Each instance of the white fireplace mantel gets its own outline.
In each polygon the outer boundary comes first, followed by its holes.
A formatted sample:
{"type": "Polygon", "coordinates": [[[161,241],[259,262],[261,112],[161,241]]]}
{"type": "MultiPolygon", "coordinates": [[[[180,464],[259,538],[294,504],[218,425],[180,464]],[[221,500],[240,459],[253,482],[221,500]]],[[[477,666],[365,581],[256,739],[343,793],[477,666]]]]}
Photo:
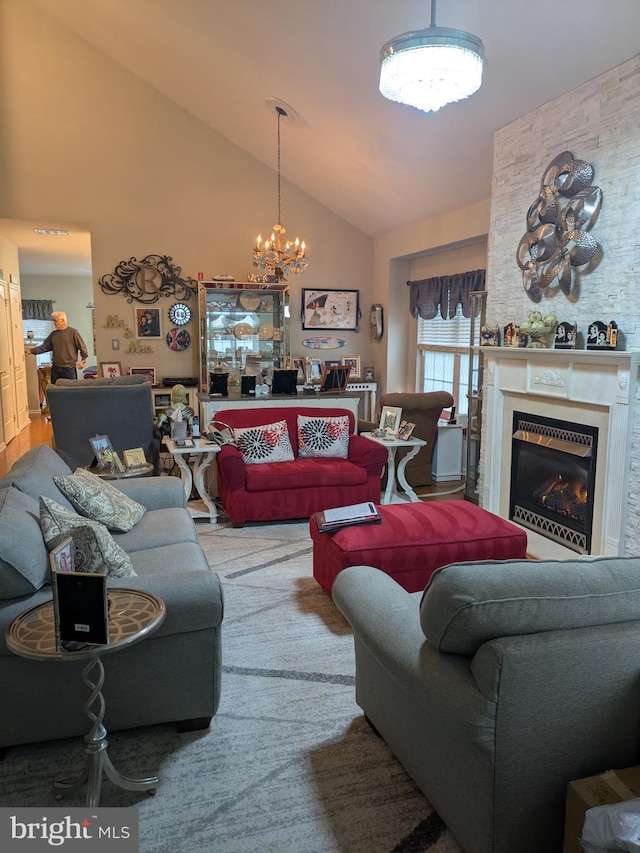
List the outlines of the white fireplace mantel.
{"type": "MultiPolygon", "coordinates": [[[[481,466],[481,502],[483,507],[508,519],[511,466],[511,446],[514,410],[598,427],[598,448],[595,484],[592,553],[612,556],[624,554],[624,537],[634,413],[640,352],[569,350],[499,347],[480,347],[484,362],[482,449],[481,466]]],[[[574,551],[527,529],[530,553],[538,557],[563,559],[576,556],[574,551]]]]}

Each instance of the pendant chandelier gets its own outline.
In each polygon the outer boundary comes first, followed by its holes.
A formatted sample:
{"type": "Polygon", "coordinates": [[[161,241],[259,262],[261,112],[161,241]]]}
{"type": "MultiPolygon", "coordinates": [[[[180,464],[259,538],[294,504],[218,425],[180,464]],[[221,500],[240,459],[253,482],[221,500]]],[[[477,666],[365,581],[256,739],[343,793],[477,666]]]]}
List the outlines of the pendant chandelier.
{"type": "Polygon", "coordinates": [[[479,89],[482,81],[484,50],[483,42],[475,36],[457,29],[444,28],[435,26],[436,0],[431,0],[431,23],[428,28],[399,35],[387,42],[380,52],[381,67],[379,89],[383,96],[391,100],[412,106],[425,112],[436,111],[445,105],[468,97],[479,89]]]}
{"type": "Polygon", "coordinates": [[[286,230],[281,221],[281,146],[280,123],[282,117],[288,118],[289,114],[284,107],[276,103],[275,110],[277,117],[277,207],[278,217],[277,222],[273,227],[271,238],[263,242],[261,234],[258,236],[254,252],[253,266],[266,270],[278,282],[286,280],[285,273],[300,274],[307,268],[306,249],[305,242],[299,240],[297,236],[295,241],[284,240],[286,230]]]}

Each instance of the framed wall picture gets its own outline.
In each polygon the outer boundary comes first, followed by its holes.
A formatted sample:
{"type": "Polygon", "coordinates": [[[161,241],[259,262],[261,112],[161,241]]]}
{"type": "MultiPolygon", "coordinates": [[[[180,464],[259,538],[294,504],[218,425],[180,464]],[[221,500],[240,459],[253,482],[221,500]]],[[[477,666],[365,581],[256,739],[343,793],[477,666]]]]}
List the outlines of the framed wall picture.
{"type": "Polygon", "coordinates": [[[303,329],[311,329],[358,330],[360,314],[358,290],[320,290],[302,289],[302,301],[301,316],[303,329]]]}
{"type": "Polygon", "coordinates": [[[149,381],[152,385],[156,385],[156,373],[155,368],[131,367],[133,368],[129,368],[129,375],[141,375],[146,377],[147,381],[149,381]]]}
{"type": "Polygon", "coordinates": [[[347,365],[333,365],[331,366],[325,366],[322,377],[319,392],[325,392],[336,391],[340,392],[344,391],[347,385],[350,367],[347,365]]]}
{"type": "Polygon", "coordinates": [[[361,371],[360,356],[344,356],[341,360],[342,364],[347,366],[350,368],[349,379],[350,381],[361,376],[361,371]]]}
{"type": "Polygon", "coordinates": [[[389,435],[395,436],[398,432],[399,426],[401,421],[402,409],[398,407],[384,406],[382,410],[379,428],[389,435]]]}
{"type": "Polygon", "coordinates": [[[144,307],[135,309],[136,335],[139,338],[161,338],[160,309],[154,308],[144,307]]]}
{"type": "Polygon", "coordinates": [[[99,362],[99,370],[102,378],[114,378],[122,376],[122,366],[120,362],[99,362]]]}

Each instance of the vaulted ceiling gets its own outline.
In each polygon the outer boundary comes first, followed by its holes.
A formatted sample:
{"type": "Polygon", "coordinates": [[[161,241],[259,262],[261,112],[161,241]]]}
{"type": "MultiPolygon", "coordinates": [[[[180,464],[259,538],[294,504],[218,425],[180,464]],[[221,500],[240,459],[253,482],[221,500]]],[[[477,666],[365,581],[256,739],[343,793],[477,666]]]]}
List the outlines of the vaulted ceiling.
{"type": "Polygon", "coordinates": [[[428,0],[124,0],[33,0],[45,12],[272,169],[276,164],[276,118],[265,102],[270,97],[286,102],[298,113],[299,121],[282,123],[282,175],[371,236],[490,197],[493,131],[637,54],[640,29],[639,0],[440,0],[437,7],[437,25],[463,29],[483,39],[486,55],[484,82],[478,94],[431,115],[385,100],[378,91],[379,50],[386,41],[399,33],[427,27],[431,18],[428,0]]]}

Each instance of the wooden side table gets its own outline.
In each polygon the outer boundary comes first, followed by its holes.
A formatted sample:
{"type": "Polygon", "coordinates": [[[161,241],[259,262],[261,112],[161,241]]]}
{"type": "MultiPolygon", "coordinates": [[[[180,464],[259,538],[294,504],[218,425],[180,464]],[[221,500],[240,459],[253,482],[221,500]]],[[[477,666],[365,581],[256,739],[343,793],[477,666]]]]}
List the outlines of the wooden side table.
{"type": "Polygon", "coordinates": [[[212,524],[217,523],[218,513],[217,508],[207,491],[205,483],[205,473],[221,448],[201,437],[194,439],[194,447],[179,447],[170,437],[164,437],[164,444],[174,459],[180,470],[182,480],[190,514],[194,519],[205,518],[212,524]],[[201,500],[190,501],[189,498],[194,484],[201,500]],[[190,458],[194,460],[192,472],[189,462],[190,458]]]}
{"type": "Polygon", "coordinates": [[[65,650],[58,644],[52,600],[26,610],[13,621],[7,630],[6,641],[8,648],[19,656],[35,660],[56,662],[87,659],[87,663],[82,672],[82,677],[91,694],[83,707],[92,724],[90,731],[84,736],[86,759],[84,772],[76,779],[68,782],[54,782],[55,797],[60,800],[87,784],[86,806],[97,807],[100,801],[103,771],[116,786],[127,790],[154,793],[158,783],[157,776],[135,779],[122,775],[116,770],[107,753],[107,732],[103,724],[105,702],[101,691],[104,681],[104,669],[101,659],[102,655],[122,649],[149,636],[164,621],[166,610],[163,600],[149,592],[123,588],[108,589],[109,602],[109,641],[107,645],[91,646],[75,651],[65,650]]]}
{"type": "Polygon", "coordinates": [[[387,448],[388,455],[387,472],[387,483],[385,492],[380,503],[385,504],[407,500],[411,502],[418,502],[421,500],[407,481],[405,475],[405,469],[408,461],[416,456],[421,447],[425,446],[427,442],[419,438],[401,439],[385,439],[374,436],[369,432],[364,432],[360,434],[387,448]],[[397,448],[407,448],[408,447],[413,449],[403,457],[399,463],[396,472],[395,457],[397,448]],[[398,482],[403,488],[407,498],[400,495],[397,488],[396,477],[398,482]]]}

